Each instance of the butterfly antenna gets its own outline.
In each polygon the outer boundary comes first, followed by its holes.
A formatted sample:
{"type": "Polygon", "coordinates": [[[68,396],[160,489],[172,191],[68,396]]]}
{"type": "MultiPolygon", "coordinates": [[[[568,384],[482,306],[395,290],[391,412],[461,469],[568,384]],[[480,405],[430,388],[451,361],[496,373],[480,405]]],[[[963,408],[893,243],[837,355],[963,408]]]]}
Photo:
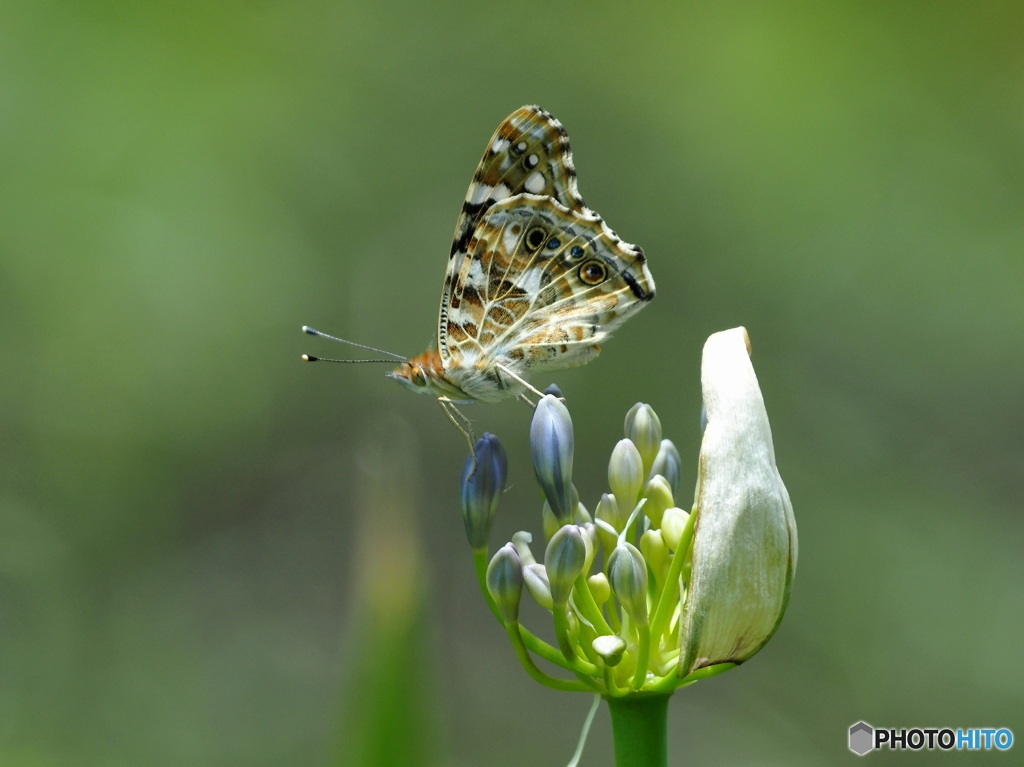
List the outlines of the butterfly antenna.
{"type": "Polygon", "coordinates": [[[348,360],[325,358],[302,354],[301,359],[308,362],[314,362],[323,361],[337,363],[345,363],[349,364],[360,363],[381,363],[394,364],[394,361],[390,359],[370,359],[348,360]]]}
{"type": "MultiPolygon", "coordinates": [[[[387,355],[403,362],[407,361],[406,357],[384,350],[350,341],[324,333],[308,326],[303,326],[302,331],[308,334],[322,337],[342,343],[387,355]]],[[[310,358],[310,361],[320,360],[327,361],[325,358],[310,358]]],[[[379,360],[365,360],[368,361],[381,361],[379,360]]]]}

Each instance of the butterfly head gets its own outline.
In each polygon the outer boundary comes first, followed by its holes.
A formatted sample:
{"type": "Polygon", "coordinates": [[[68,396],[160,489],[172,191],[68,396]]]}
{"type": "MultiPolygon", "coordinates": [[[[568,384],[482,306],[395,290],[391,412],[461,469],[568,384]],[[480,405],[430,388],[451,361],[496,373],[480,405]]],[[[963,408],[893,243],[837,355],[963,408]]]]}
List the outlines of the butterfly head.
{"type": "Polygon", "coordinates": [[[414,391],[425,393],[432,390],[432,383],[440,373],[441,367],[440,358],[436,350],[429,350],[404,363],[385,375],[398,381],[414,391]]]}

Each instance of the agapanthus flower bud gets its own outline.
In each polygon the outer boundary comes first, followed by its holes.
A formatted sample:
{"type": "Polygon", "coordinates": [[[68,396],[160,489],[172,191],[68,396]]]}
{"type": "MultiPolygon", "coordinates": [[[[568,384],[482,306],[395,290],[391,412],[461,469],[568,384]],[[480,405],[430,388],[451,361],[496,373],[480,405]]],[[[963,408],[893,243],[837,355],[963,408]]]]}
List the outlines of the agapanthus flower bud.
{"type": "Polygon", "coordinates": [[[637,448],[642,458],[645,476],[650,469],[659,450],[662,437],[662,429],[659,418],[649,404],[638,403],[626,414],[625,425],[625,436],[631,440],[637,448]]]}
{"type": "Polygon", "coordinates": [[[695,512],[699,515],[694,537],[691,582],[681,618],[679,673],[682,677],[694,670],[726,662],[742,663],[764,646],[779,624],[787,604],[797,561],[797,532],[789,495],[777,470],[769,423],[756,377],[749,358],[749,340],[743,327],[714,334],[704,344],[701,385],[708,418],[700,453],[695,512]]]}
{"type": "Polygon", "coordinates": [[[522,572],[527,589],[538,604],[550,611],[553,607],[553,603],[548,577],[544,565],[535,563],[524,567],[522,572]]]}
{"type": "Polygon", "coordinates": [[[658,453],[649,472],[648,478],[658,475],[665,477],[668,481],[674,495],[678,495],[681,469],[681,460],[678,452],[671,440],[665,439],[661,443],[658,453]]]}
{"type": "Polygon", "coordinates": [[[507,457],[501,442],[492,434],[484,433],[474,446],[475,463],[473,455],[468,456],[462,473],[461,484],[462,513],[467,537],[473,549],[486,548],[490,530],[507,477],[507,457]]]}
{"type": "Polygon", "coordinates": [[[620,513],[627,516],[631,513],[639,499],[640,492],[643,486],[643,462],[639,452],[631,440],[623,439],[618,442],[612,453],[609,463],[608,474],[609,486],[616,499],[620,513]]]}
{"type": "Polygon", "coordinates": [[[592,645],[593,649],[602,659],[607,667],[616,667],[622,658],[627,646],[626,642],[620,637],[616,635],[605,635],[597,637],[593,640],[592,645]]]}
{"type": "Polygon", "coordinates": [[[565,615],[568,639],[571,646],[575,646],[579,643],[580,631],[580,623],[573,609],[568,609],[565,615]]]}
{"type": "Polygon", "coordinates": [[[518,621],[519,608],[523,584],[521,561],[512,543],[509,543],[499,549],[492,558],[487,569],[486,582],[488,590],[495,603],[505,623],[514,623],[518,621]]]}
{"type": "Polygon", "coordinates": [[[520,558],[521,564],[525,567],[529,565],[534,564],[536,560],[529,546],[532,541],[532,534],[527,531],[519,531],[512,535],[512,543],[516,551],[520,558]]]}
{"type": "Polygon", "coordinates": [[[629,542],[619,544],[611,554],[608,565],[609,582],[613,592],[623,608],[633,621],[639,625],[646,625],[648,621],[647,592],[648,582],[647,565],[640,551],[629,542]]]}
{"type": "Polygon", "coordinates": [[[597,550],[597,546],[596,527],[592,524],[576,525],[581,532],[585,544],[586,554],[583,571],[585,573],[590,572],[597,550]]]}
{"type": "Polygon", "coordinates": [[[661,530],[664,541],[673,552],[678,549],[682,535],[686,526],[689,516],[687,512],[677,507],[673,507],[665,510],[662,519],[661,530]]]}
{"type": "Polygon", "coordinates": [[[659,528],[662,523],[662,517],[665,510],[675,505],[671,487],[667,479],[661,475],[655,475],[647,484],[642,495],[647,499],[642,511],[651,521],[652,527],[659,528]]]}
{"type": "Polygon", "coordinates": [[[598,572],[587,579],[588,586],[595,601],[599,605],[604,604],[609,598],[611,594],[610,587],[607,577],[603,572],[598,572]]]}
{"type": "MultiPolygon", "coordinates": [[[[604,493],[595,510],[595,519],[605,523],[618,531],[623,523],[621,519],[614,495],[604,493]]],[[[598,539],[605,551],[609,552],[613,550],[617,542],[617,536],[611,533],[603,525],[596,525],[598,539]]]]}
{"type": "Polygon", "coordinates": [[[640,538],[640,550],[651,571],[656,575],[656,581],[662,582],[668,563],[668,548],[663,538],[661,531],[656,529],[648,529],[640,538]]]}
{"type": "Polygon", "coordinates": [[[549,541],[554,534],[562,525],[552,510],[549,503],[545,500],[542,509],[542,527],[545,539],[549,541]]]}
{"type": "Polygon", "coordinates": [[[575,510],[572,493],[572,477],[574,442],[572,422],[567,408],[559,399],[549,394],[541,399],[535,410],[530,433],[532,455],[537,479],[553,512],[558,519],[564,521],[570,520],[575,510]]]}
{"type": "Polygon", "coordinates": [[[564,396],[557,384],[552,383],[547,387],[543,390],[543,394],[547,395],[551,395],[559,399],[564,399],[564,396]]]}
{"type": "Polygon", "coordinates": [[[553,602],[557,605],[567,602],[576,579],[584,570],[587,554],[584,536],[580,528],[574,525],[565,525],[552,536],[545,553],[545,568],[548,577],[553,602]]]}
{"type": "Polygon", "coordinates": [[[593,520],[587,508],[581,503],[577,501],[576,510],[573,520],[573,524],[582,525],[592,523],[593,520]]]}

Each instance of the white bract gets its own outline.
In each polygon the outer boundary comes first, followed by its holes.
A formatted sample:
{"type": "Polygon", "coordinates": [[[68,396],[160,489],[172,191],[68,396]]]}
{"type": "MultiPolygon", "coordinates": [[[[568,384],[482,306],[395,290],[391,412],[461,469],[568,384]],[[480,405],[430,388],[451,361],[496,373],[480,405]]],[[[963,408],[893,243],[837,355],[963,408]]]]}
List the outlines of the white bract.
{"type": "Polygon", "coordinates": [[[769,639],[781,621],[790,593],[797,560],[797,531],[790,498],[777,469],[767,413],[749,355],[749,339],[743,327],[713,334],[703,347],[702,384],[707,423],[701,447],[695,501],[696,520],[689,591],[683,608],[679,676],[723,662],[742,663],[758,651],[769,639]]]}

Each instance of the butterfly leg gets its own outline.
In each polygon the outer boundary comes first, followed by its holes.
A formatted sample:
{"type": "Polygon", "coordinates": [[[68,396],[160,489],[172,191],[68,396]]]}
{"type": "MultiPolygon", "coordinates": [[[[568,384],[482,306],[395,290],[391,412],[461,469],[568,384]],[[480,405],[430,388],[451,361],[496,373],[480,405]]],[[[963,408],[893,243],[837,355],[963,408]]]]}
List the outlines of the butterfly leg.
{"type": "Polygon", "coordinates": [[[438,397],[438,402],[446,416],[466,439],[470,449],[470,453],[474,458],[474,470],[475,468],[475,461],[474,438],[471,420],[455,407],[455,402],[447,397],[438,397]],[[461,423],[454,417],[453,413],[457,415],[461,418],[463,423],[461,423]]]}
{"type": "Polygon", "coordinates": [[[532,409],[536,409],[536,405],[525,393],[521,393],[518,397],[521,401],[525,402],[532,409]]]}
{"type": "Polygon", "coordinates": [[[531,392],[539,397],[537,399],[541,399],[545,396],[544,394],[511,370],[502,364],[498,363],[496,367],[513,379],[518,382],[531,392]]]}

